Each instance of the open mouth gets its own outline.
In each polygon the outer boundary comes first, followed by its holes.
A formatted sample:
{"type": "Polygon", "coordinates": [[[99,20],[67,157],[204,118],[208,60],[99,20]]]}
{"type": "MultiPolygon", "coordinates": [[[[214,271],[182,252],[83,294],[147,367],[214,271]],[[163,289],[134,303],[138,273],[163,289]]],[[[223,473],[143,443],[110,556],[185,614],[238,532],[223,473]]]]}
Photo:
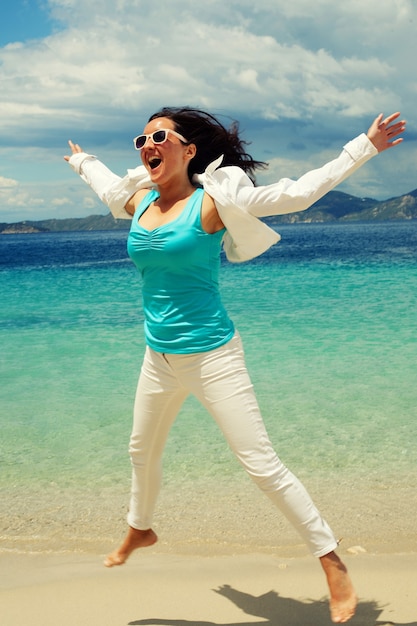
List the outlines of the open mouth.
{"type": "Polygon", "coordinates": [[[149,165],[152,170],[159,166],[161,162],[161,160],[159,157],[153,156],[155,157],[151,157],[148,161],[149,165]]]}

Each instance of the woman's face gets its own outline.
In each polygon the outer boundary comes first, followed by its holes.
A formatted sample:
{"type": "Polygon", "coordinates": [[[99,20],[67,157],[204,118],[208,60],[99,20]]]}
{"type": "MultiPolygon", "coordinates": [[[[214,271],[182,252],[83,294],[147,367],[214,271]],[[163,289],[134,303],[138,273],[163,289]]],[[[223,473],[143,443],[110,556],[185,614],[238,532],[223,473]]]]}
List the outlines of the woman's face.
{"type": "MultiPolygon", "coordinates": [[[[161,185],[169,181],[178,176],[188,176],[187,172],[189,162],[195,154],[195,148],[194,144],[184,145],[178,137],[171,133],[167,133],[167,140],[162,143],[154,143],[152,137],[148,137],[144,146],[141,151],[141,156],[142,162],[148,171],[152,181],[156,184],[161,185]]],[[[145,127],[142,133],[147,135],[151,134],[158,130],[165,129],[175,131],[175,124],[171,119],[163,117],[152,119],[145,127]]]]}

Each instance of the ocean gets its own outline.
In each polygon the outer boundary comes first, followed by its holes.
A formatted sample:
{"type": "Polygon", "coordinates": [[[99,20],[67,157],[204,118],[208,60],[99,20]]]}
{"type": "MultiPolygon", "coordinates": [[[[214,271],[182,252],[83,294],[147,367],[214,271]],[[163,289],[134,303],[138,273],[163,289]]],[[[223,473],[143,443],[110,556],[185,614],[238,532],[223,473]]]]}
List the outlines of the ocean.
{"type": "MultiPolygon", "coordinates": [[[[282,460],[301,478],[325,516],[348,545],[359,544],[370,550],[417,549],[415,526],[416,507],[417,307],[417,221],[387,223],[317,224],[279,225],[282,241],[257,260],[237,265],[222,261],[221,286],[224,301],[242,337],[248,365],[269,434],[282,460]]],[[[6,235],[0,237],[0,370],[0,552],[106,552],[124,533],[131,471],[127,451],[133,400],[144,347],[139,276],[126,254],[126,231],[6,235]]],[[[190,397],[173,427],[164,458],[164,483],[154,525],[161,538],[157,550],[203,553],[257,551],[298,554],[304,549],[295,533],[249,480],[235,460],[209,415],[190,397]]]]}

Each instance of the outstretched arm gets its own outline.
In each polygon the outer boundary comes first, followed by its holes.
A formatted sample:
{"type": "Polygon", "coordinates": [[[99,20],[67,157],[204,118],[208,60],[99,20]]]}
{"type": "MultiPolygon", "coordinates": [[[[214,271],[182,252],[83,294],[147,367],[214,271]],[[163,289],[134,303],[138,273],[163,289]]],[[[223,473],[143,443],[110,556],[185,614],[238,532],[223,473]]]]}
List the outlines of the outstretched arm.
{"type": "Polygon", "coordinates": [[[397,121],[400,113],[396,112],[383,119],[383,114],[377,116],[367,132],[346,144],[340,155],[320,168],[308,172],[295,181],[290,179],[282,179],[276,183],[258,187],[242,186],[239,191],[238,204],[257,217],[297,212],[308,208],[327,193],[338,185],[371,158],[381,152],[402,142],[402,138],[398,137],[405,129],[406,124],[405,120],[397,121]]]}
{"type": "Polygon", "coordinates": [[[69,141],[69,145],[72,154],[64,156],[64,160],[68,162],[76,173],[95,191],[101,200],[109,207],[111,212],[116,219],[131,219],[138,201],[146,192],[142,191],[153,187],[148,174],[144,166],[139,166],[133,170],[129,170],[126,176],[122,178],[114,173],[95,157],[84,152],[79,145],[69,141]]]}

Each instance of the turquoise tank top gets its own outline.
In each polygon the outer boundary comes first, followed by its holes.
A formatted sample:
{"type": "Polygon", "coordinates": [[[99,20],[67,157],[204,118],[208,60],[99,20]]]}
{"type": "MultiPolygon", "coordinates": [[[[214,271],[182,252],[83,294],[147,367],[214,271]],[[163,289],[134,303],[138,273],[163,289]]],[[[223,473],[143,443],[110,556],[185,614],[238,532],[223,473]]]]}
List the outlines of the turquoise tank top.
{"type": "Polygon", "coordinates": [[[201,209],[204,190],[199,188],[192,195],[181,213],[177,218],[150,231],[138,224],[140,217],[160,194],[157,190],[150,191],[139,205],[133,218],[127,244],[128,253],[142,276],[142,287],[146,343],[157,352],[184,354],[208,351],[220,346],[230,340],[234,333],[234,327],[221,301],[218,279],[220,264],[220,252],[224,229],[214,234],[207,234],[201,226],[201,209]]]}

